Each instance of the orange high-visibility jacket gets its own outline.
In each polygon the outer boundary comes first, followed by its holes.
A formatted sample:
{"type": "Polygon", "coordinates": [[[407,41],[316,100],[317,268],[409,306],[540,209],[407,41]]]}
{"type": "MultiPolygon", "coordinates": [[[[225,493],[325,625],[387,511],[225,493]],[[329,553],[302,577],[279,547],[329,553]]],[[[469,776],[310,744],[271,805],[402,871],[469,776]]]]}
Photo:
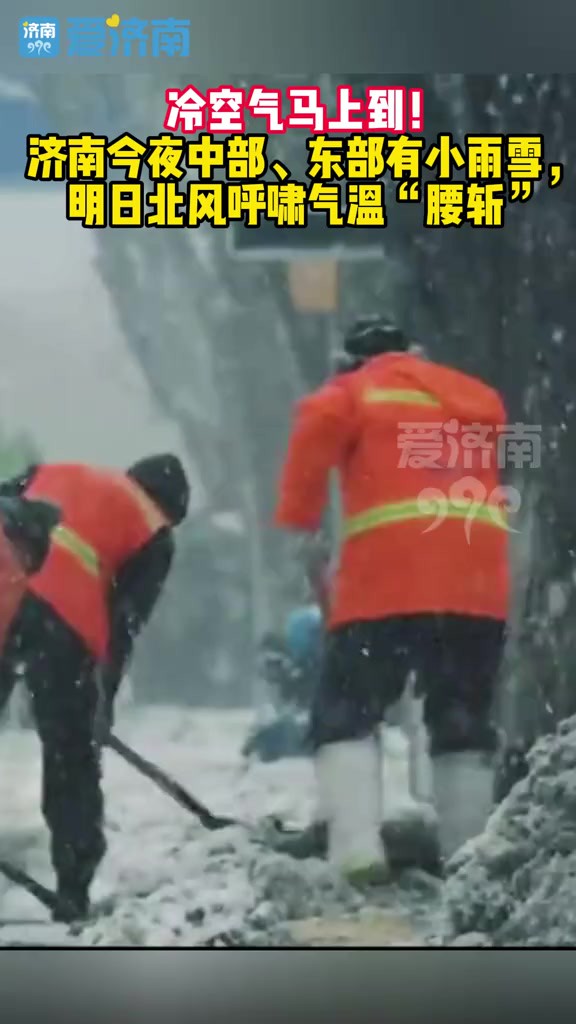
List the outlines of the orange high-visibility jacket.
{"type": "Polygon", "coordinates": [[[413,613],[456,613],[506,619],[509,595],[508,534],[498,463],[498,427],[505,424],[506,412],[498,393],[477,379],[410,354],[393,353],[373,358],[357,371],[338,376],[299,403],[281,479],[275,519],[277,526],[295,530],[318,530],[326,501],[330,470],[339,470],[344,520],[340,561],[333,580],[329,626],[413,613]]]}
{"type": "Polygon", "coordinates": [[[166,517],[142,489],[121,472],[96,468],[81,464],[47,464],[39,468],[25,493],[26,497],[50,500],[60,507],[62,515],[60,525],[52,532],[50,552],[42,569],[28,580],[28,587],[31,592],[48,603],[84,641],[89,651],[99,660],[106,660],[109,641],[108,593],[111,583],[123,564],[149,541],[167,522],[166,517]]]}

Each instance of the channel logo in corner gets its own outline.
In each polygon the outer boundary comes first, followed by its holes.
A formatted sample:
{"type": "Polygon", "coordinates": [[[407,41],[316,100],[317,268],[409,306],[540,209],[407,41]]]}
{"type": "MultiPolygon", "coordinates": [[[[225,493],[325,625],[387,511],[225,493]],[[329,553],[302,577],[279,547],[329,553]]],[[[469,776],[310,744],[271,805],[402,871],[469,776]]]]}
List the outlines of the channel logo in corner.
{"type": "Polygon", "coordinates": [[[60,33],[58,20],[51,18],[27,18],[19,20],[19,52],[22,57],[57,57],[60,51],[60,33]]]}
{"type": "Polygon", "coordinates": [[[189,56],[190,46],[190,21],[168,17],[159,19],[121,18],[117,12],[106,18],[68,17],[62,30],[65,36],[61,44],[59,23],[57,19],[40,18],[19,20],[19,55],[26,57],[54,57],[65,51],[67,57],[122,57],[185,58],[189,56]]]}

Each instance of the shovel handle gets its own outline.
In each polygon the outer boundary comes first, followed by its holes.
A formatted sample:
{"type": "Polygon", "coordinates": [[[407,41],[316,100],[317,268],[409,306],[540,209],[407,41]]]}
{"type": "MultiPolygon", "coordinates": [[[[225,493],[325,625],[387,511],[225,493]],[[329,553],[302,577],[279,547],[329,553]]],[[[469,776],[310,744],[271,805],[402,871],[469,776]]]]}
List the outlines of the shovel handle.
{"type": "Polygon", "coordinates": [[[153,782],[183,808],[195,815],[206,829],[212,831],[241,824],[233,819],[214,815],[203,803],[191,794],[175,780],[156,765],[144,758],[121,740],[113,734],[109,734],[105,742],[107,746],[142,774],[153,782]]]}
{"type": "Polygon", "coordinates": [[[11,882],[23,888],[36,898],[42,905],[52,913],[61,910],[63,905],[57,894],[45,886],[38,882],[19,867],[3,860],[0,860],[0,872],[11,882]]]}

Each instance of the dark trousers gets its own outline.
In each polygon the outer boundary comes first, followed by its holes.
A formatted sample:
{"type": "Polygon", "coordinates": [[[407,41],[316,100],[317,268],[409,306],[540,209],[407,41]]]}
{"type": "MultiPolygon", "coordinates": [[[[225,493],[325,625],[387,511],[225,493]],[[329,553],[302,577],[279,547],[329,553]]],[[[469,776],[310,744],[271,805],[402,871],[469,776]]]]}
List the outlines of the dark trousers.
{"type": "Polygon", "coordinates": [[[42,746],[43,758],[43,791],[42,810],[51,834],[52,861],[60,888],[74,891],[88,886],[106,849],[103,827],[103,800],[101,788],[100,752],[93,740],[93,727],[97,701],[97,690],[94,677],[95,664],[80,638],[41,600],[29,595],[25,599],[9,633],[0,666],[0,712],[8,701],[18,676],[18,664],[23,665],[24,677],[31,698],[33,715],[42,746]]]}
{"type": "Polygon", "coordinates": [[[311,715],[310,742],[315,749],[324,744],[369,736],[383,720],[388,709],[399,700],[412,672],[416,681],[416,692],[424,698],[425,719],[430,733],[432,754],[469,750],[493,750],[497,743],[491,717],[495,688],[505,640],[505,623],[494,619],[457,615],[420,614],[353,623],[332,631],[327,638],[323,668],[311,715]]]}

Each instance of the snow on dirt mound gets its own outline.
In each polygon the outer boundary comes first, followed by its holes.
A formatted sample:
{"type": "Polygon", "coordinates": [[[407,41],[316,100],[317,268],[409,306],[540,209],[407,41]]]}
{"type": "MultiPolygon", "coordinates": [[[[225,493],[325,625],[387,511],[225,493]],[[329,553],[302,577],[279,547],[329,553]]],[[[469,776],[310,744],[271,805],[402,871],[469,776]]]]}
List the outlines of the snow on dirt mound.
{"type": "Polygon", "coordinates": [[[452,860],[444,890],[445,921],[442,939],[444,944],[504,947],[509,946],[576,946],[576,903],[574,896],[576,881],[576,721],[575,717],[562,723],[555,734],[540,740],[530,753],[530,772],[494,811],[483,834],[463,847],[452,860]]]}
{"type": "Polygon", "coordinates": [[[125,891],[112,913],[81,932],[82,943],[89,945],[173,946],[282,946],[291,944],[290,921],[316,913],[321,915],[333,908],[338,913],[354,910],[360,903],[358,896],[346,887],[320,862],[297,864],[287,858],[261,851],[231,828],[217,837],[197,841],[173,856],[167,863],[164,877],[160,880],[156,871],[129,892],[125,891]]]}
{"type": "MultiPolygon", "coordinates": [[[[46,914],[28,894],[0,880],[0,946],[17,943],[74,944],[98,946],[279,946],[306,941],[295,933],[294,922],[315,918],[337,922],[341,932],[370,912],[371,906],[322,861],[299,862],[270,851],[264,844],[263,818],[272,814],[294,825],[305,824],[311,814],[314,791],[312,767],[308,759],[289,759],[272,764],[243,764],[239,753],[252,716],[234,712],[210,712],[160,707],[125,711],[118,722],[117,733],[143,755],[154,760],[217,813],[247,822],[248,828],[232,827],[208,834],[201,824],[110,751],[104,758],[108,852],[94,884],[93,900],[103,908],[99,918],[76,933],[49,923],[46,914]]],[[[45,884],[53,885],[46,832],[40,814],[40,763],[38,742],[32,732],[9,730],[0,735],[0,855],[20,864],[45,884]]],[[[380,906],[394,917],[399,907],[406,920],[425,915],[437,897],[429,883],[415,876],[381,893],[380,906]]],[[[406,924],[398,932],[401,939],[408,929],[406,924]]]]}

